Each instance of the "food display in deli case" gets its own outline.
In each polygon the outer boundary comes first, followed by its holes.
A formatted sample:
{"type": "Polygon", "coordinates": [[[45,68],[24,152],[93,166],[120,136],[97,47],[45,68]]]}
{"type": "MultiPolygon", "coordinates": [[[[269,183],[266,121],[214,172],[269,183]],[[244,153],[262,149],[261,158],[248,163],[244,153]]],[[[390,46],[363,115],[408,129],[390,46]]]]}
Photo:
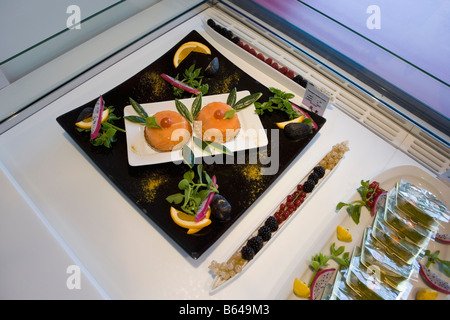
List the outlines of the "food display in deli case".
{"type": "Polygon", "coordinates": [[[349,149],[347,140],[334,146],[320,161],[298,184],[287,196],[283,198],[280,202],[265,219],[243,243],[232,254],[225,262],[212,261],[209,267],[214,276],[214,280],[211,289],[213,291],[228,283],[230,280],[234,279],[243,272],[256,257],[261,254],[262,250],[270,244],[270,240],[274,238],[283,228],[287,224],[287,220],[299,212],[302,204],[307,201],[326,179],[330,174],[349,149]]]}
{"type": "Polygon", "coordinates": [[[293,281],[293,297],[297,298],[343,300],[395,300],[412,298],[421,299],[436,299],[439,294],[450,295],[450,285],[448,281],[450,274],[450,262],[446,260],[446,249],[450,215],[450,211],[445,203],[449,198],[449,189],[439,181],[416,167],[402,166],[387,171],[372,181],[361,181],[361,186],[357,188],[358,194],[349,203],[339,202],[336,208],[339,213],[348,215],[343,221],[346,227],[338,226],[337,233],[330,238],[331,246],[329,255],[324,250],[312,257],[308,272],[293,281]],[[362,235],[352,242],[352,237],[360,233],[362,235]],[[336,249],[335,242],[345,243],[336,249]],[[415,286],[419,290],[413,293],[415,286]],[[335,267],[330,266],[332,261],[335,267]],[[349,250],[348,243],[352,246],[349,250]]]}
{"type": "MultiPolygon", "coordinates": [[[[154,223],[184,251],[192,258],[197,259],[220,238],[277,179],[300,153],[310,144],[326,122],[325,118],[290,102],[299,93],[285,92],[277,88],[268,88],[239,68],[194,30],[189,33],[159,58],[133,76],[87,103],[59,116],[57,120],[71,140],[137,210],[154,223]]],[[[332,157],[312,173],[311,182],[336,161],[332,157]]],[[[304,187],[306,192],[314,187],[307,182],[304,187]]],[[[281,212],[277,219],[283,219],[281,212]]]]}

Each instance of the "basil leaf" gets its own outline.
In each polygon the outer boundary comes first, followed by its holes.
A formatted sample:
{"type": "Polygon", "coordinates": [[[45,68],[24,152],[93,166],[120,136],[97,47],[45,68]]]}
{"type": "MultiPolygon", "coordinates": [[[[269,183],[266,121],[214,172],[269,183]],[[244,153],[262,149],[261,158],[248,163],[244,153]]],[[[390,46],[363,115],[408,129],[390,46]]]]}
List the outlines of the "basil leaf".
{"type": "Polygon", "coordinates": [[[147,112],[144,110],[142,106],[130,97],[129,100],[131,105],[138,115],[146,119],[148,116],[147,112]]]}
{"type": "Polygon", "coordinates": [[[209,154],[212,154],[212,152],[210,148],[208,143],[195,136],[193,136],[193,140],[194,144],[209,154]]]}
{"type": "Polygon", "coordinates": [[[231,150],[230,150],[225,146],[217,142],[207,142],[208,146],[213,148],[223,153],[228,155],[232,155],[233,154],[231,150]]]}
{"type": "Polygon", "coordinates": [[[192,116],[188,109],[187,108],[182,102],[177,99],[175,99],[175,103],[177,111],[191,123],[193,122],[192,116]]]}
{"type": "Polygon", "coordinates": [[[262,93],[255,93],[244,97],[235,103],[233,109],[235,109],[237,111],[243,110],[244,109],[256,102],[262,95],[262,93]]]}
{"type": "Polygon", "coordinates": [[[145,123],[146,127],[152,128],[156,128],[161,129],[161,128],[158,124],[155,117],[151,116],[153,117],[148,117],[145,119],[145,123]]]}
{"type": "Polygon", "coordinates": [[[345,206],[350,205],[348,204],[343,202],[339,202],[336,207],[336,210],[340,210],[341,209],[345,206]]]}
{"type": "Polygon", "coordinates": [[[186,145],[185,144],[182,148],[182,154],[183,158],[188,166],[191,168],[194,166],[195,160],[194,154],[190,148],[186,145]]]}
{"type": "Polygon", "coordinates": [[[179,182],[178,187],[181,190],[185,190],[189,188],[190,188],[190,184],[188,180],[187,179],[183,179],[179,182]]]}
{"type": "Polygon", "coordinates": [[[237,90],[236,88],[233,88],[229,94],[227,99],[226,103],[233,108],[236,102],[236,98],[237,90]]]}
{"type": "Polygon", "coordinates": [[[236,111],[237,110],[234,109],[226,111],[223,119],[230,119],[235,115],[236,111]]]}
{"type": "Polygon", "coordinates": [[[146,122],[147,121],[143,118],[139,116],[126,116],[123,118],[131,122],[141,124],[145,124],[146,122]]]}
{"type": "Polygon", "coordinates": [[[197,115],[200,111],[202,107],[202,93],[201,93],[197,95],[192,104],[191,109],[191,114],[193,119],[195,119],[197,115]]]}
{"type": "Polygon", "coordinates": [[[166,196],[166,200],[170,203],[180,204],[184,199],[184,194],[178,193],[171,195],[167,197],[166,196]]]}

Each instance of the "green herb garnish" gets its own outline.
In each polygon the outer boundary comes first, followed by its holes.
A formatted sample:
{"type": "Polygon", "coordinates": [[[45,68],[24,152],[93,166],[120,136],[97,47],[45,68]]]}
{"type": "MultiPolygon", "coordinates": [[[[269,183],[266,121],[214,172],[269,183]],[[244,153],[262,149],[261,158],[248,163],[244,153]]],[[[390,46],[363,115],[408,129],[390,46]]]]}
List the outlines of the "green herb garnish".
{"type": "Polygon", "coordinates": [[[131,122],[139,124],[143,124],[147,127],[152,128],[156,128],[161,129],[161,128],[158,124],[155,117],[153,116],[148,116],[147,112],[144,109],[141,105],[131,98],[129,98],[130,103],[131,105],[138,115],[138,116],[133,115],[131,116],[126,116],[123,118],[131,122]]]}
{"type": "Polygon", "coordinates": [[[362,207],[366,207],[370,212],[371,208],[370,202],[373,202],[373,195],[375,190],[370,187],[370,182],[368,179],[367,181],[361,180],[361,186],[357,190],[361,197],[361,200],[356,200],[349,203],[339,202],[336,207],[336,210],[339,210],[348,205],[347,211],[350,215],[355,223],[359,224],[361,212],[362,207]]]}
{"type": "Polygon", "coordinates": [[[428,261],[426,265],[427,268],[429,268],[431,264],[436,263],[440,264],[440,269],[444,272],[447,277],[450,277],[450,261],[443,260],[437,257],[440,253],[440,251],[439,250],[435,252],[432,255],[430,250],[425,250],[425,256],[428,257],[428,261]]]}
{"type": "MultiPolygon", "coordinates": [[[[200,76],[201,70],[201,68],[199,68],[195,69],[195,64],[194,64],[190,66],[190,68],[185,70],[183,79],[179,80],[179,73],[175,78],[175,79],[180,81],[190,87],[195,89],[199,91],[205,96],[208,92],[209,88],[209,84],[202,84],[202,82],[203,76],[200,76]]],[[[173,89],[174,95],[178,97],[181,97],[185,91],[182,89],[174,86],[173,89]]]]}
{"type": "Polygon", "coordinates": [[[181,204],[181,209],[186,213],[192,215],[196,214],[199,206],[207,197],[211,192],[219,193],[207,172],[203,168],[203,167],[200,163],[197,167],[197,178],[195,181],[196,173],[192,168],[184,174],[182,180],[178,183],[178,187],[181,192],[170,195],[166,199],[169,203],[173,203],[179,205],[181,204]],[[202,179],[204,175],[205,180],[202,179]]]}
{"type": "Polygon", "coordinates": [[[335,249],[335,243],[333,243],[330,248],[330,255],[325,255],[321,253],[316,254],[312,257],[310,265],[313,270],[313,274],[310,281],[309,286],[311,286],[311,284],[318,271],[323,267],[328,266],[328,261],[331,259],[338,263],[340,268],[347,267],[349,266],[350,262],[349,258],[350,256],[349,252],[344,252],[346,247],[342,246],[338,247],[340,248],[335,249]],[[339,256],[343,253],[342,257],[339,256]]]}
{"type": "MultiPolygon", "coordinates": [[[[104,146],[108,148],[111,148],[113,142],[117,141],[116,135],[117,131],[126,132],[125,130],[114,125],[113,122],[120,119],[120,117],[117,117],[114,113],[114,107],[111,106],[106,109],[109,109],[109,114],[107,120],[102,123],[100,128],[99,135],[94,139],[90,139],[91,144],[94,146],[104,146]]],[[[91,129],[83,129],[77,127],[78,132],[89,132],[90,134],[91,129]]]]}
{"type": "Polygon", "coordinates": [[[263,103],[256,102],[255,105],[256,109],[255,112],[260,115],[264,114],[265,111],[272,112],[275,110],[279,110],[285,112],[288,116],[290,120],[291,120],[296,118],[300,116],[294,110],[292,105],[289,100],[296,96],[291,93],[283,92],[282,90],[271,87],[269,89],[272,94],[273,92],[273,97],[270,97],[268,101],[263,103]]]}

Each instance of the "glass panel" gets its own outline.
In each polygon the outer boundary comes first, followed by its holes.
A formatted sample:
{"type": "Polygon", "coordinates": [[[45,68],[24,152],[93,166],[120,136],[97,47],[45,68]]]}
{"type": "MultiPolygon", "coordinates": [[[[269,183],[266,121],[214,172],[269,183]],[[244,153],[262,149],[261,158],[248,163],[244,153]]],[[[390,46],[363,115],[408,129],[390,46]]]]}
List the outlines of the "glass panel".
{"type": "Polygon", "coordinates": [[[388,98],[407,110],[400,112],[413,121],[418,119],[427,121],[433,127],[448,135],[450,126],[450,111],[448,100],[450,93],[450,47],[449,43],[450,21],[450,2],[446,0],[436,0],[431,3],[418,0],[379,0],[375,2],[368,0],[342,0],[338,1],[322,0],[255,0],[251,1],[230,1],[247,11],[268,25],[273,26],[303,45],[311,49],[379,92],[377,99],[384,101],[388,98]]]}
{"type": "Polygon", "coordinates": [[[205,1],[195,0],[79,0],[24,0],[20,1],[10,0],[1,0],[0,5],[0,38],[2,42],[0,49],[0,99],[3,103],[0,107],[0,124],[7,119],[49,93],[115,53],[205,1]]]}

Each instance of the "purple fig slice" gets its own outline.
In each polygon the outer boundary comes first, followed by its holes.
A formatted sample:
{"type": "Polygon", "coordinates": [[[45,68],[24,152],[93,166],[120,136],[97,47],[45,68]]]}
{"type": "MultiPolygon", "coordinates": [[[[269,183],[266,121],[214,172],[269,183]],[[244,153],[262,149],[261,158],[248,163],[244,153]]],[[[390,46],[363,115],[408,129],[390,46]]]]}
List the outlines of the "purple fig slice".
{"type": "Polygon", "coordinates": [[[93,110],[92,118],[91,133],[91,138],[92,140],[96,138],[99,134],[100,128],[101,128],[101,124],[102,116],[104,108],[104,104],[102,96],[100,95],[99,99],[97,101],[95,106],[93,110]]]}
{"type": "Polygon", "coordinates": [[[432,288],[438,291],[446,294],[450,294],[450,284],[443,279],[437,274],[425,266],[421,264],[420,265],[420,273],[424,281],[432,288]]]}
{"type": "Polygon", "coordinates": [[[436,233],[435,237],[435,241],[436,240],[442,243],[446,244],[450,244],[450,235],[448,234],[436,233]]]}
{"type": "Polygon", "coordinates": [[[371,216],[374,217],[379,209],[385,205],[387,196],[387,192],[383,192],[377,197],[375,202],[372,208],[371,209],[371,216]]]}
{"type": "Polygon", "coordinates": [[[197,90],[189,86],[188,86],[182,82],[168,75],[163,73],[162,75],[161,73],[161,77],[172,85],[174,86],[190,93],[196,94],[196,95],[201,93],[197,90]]]}
{"type": "Polygon", "coordinates": [[[328,268],[330,269],[324,269],[319,271],[315,276],[311,284],[310,289],[311,294],[310,295],[310,300],[316,300],[320,299],[326,286],[332,278],[333,277],[336,270],[336,269],[332,268],[328,268]]]}

